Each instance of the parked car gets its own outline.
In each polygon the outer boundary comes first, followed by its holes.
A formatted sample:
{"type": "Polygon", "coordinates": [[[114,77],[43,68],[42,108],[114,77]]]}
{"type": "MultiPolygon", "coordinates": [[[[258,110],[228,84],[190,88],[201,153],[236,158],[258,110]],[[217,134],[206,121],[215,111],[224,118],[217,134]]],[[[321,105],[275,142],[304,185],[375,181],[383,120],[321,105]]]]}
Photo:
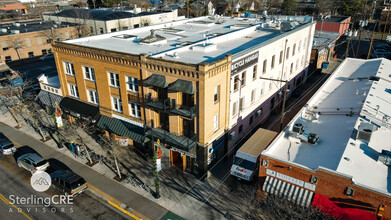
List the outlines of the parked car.
{"type": "Polygon", "coordinates": [[[13,155],[16,151],[17,149],[12,142],[8,139],[3,139],[1,140],[0,141],[0,147],[1,155],[13,155]]]}
{"type": "Polygon", "coordinates": [[[86,182],[83,178],[69,170],[59,170],[50,174],[52,181],[52,185],[53,185],[62,192],[66,195],[71,195],[75,197],[76,196],[85,191],[88,187],[86,182]]]}
{"type": "Polygon", "coordinates": [[[19,167],[22,167],[32,173],[44,171],[50,166],[49,162],[48,162],[43,158],[37,154],[33,153],[28,153],[21,156],[17,159],[17,163],[19,167]]]}

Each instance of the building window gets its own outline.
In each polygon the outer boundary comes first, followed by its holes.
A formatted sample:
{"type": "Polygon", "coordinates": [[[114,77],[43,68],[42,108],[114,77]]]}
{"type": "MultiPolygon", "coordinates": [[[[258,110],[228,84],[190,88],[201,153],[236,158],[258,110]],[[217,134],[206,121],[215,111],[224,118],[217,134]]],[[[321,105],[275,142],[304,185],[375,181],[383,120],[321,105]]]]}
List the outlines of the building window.
{"type": "Polygon", "coordinates": [[[219,126],[219,114],[216,114],[214,117],[214,132],[218,130],[219,126]]]}
{"type": "Polygon", "coordinates": [[[262,85],[260,95],[261,96],[264,94],[265,82],[263,82],[262,85]]]}
{"type": "Polygon", "coordinates": [[[246,71],[245,71],[243,72],[242,73],[241,81],[241,85],[243,88],[246,84],[246,71]]]}
{"type": "Polygon", "coordinates": [[[95,79],[94,68],[85,66],[83,66],[84,73],[85,77],[85,79],[95,81],[95,79]]]}
{"type": "Polygon", "coordinates": [[[47,89],[46,86],[44,86],[42,87],[46,90],[47,89]]]}
{"type": "Polygon", "coordinates": [[[272,88],[272,82],[270,82],[269,85],[269,92],[272,88]]]}
{"type": "Polygon", "coordinates": [[[46,55],[48,53],[46,49],[42,49],[44,50],[40,50],[42,51],[42,55],[46,55]]]}
{"type": "Polygon", "coordinates": [[[249,124],[250,126],[253,122],[253,116],[251,116],[249,122],[249,124]]]}
{"type": "Polygon", "coordinates": [[[134,117],[141,118],[141,112],[140,105],[135,103],[129,102],[129,107],[130,115],[134,117]]]}
{"type": "Polygon", "coordinates": [[[3,51],[8,51],[9,49],[9,47],[3,47],[3,49],[2,47],[3,51]]]}
{"type": "Polygon", "coordinates": [[[251,102],[252,104],[255,100],[255,98],[256,92],[255,94],[256,90],[255,88],[253,91],[252,89],[251,96],[251,102]]]}
{"type": "Polygon", "coordinates": [[[11,62],[12,60],[11,56],[5,56],[5,62],[11,62]]]}
{"type": "Polygon", "coordinates": [[[305,50],[305,45],[307,41],[307,39],[306,37],[303,43],[303,50],[305,50]]]}
{"type": "Polygon", "coordinates": [[[239,132],[239,134],[243,132],[243,125],[240,125],[239,128],[238,134],[239,132]]]}
{"type": "Polygon", "coordinates": [[[302,63],[301,61],[302,65],[303,67],[304,65],[304,60],[305,62],[304,58],[304,54],[302,57],[302,63]]]}
{"type": "Polygon", "coordinates": [[[100,34],[103,34],[104,32],[103,28],[100,28],[100,34]]]}
{"type": "Polygon", "coordinates": [[[261,107],[257,112],[257,116],[261,116],[263,113],[263,109],[261,107]]]}
{"type": "Polygon", "coordinates": [[[99,102],[98,95],[96,91],[88,90],[89,97],[89,101],[95,104],[99,104],[99,102]]]}
{"type": "Polygon", "coordinates": [[[288,47],[286,53],[286,59],[290,58],[289,57],[290,47],[288,47]]]}
{"type": "Polygon", "coordinates": [[[56,88],[55,93],[58,93],[58,90],[56,88]]]}
{"type": "Polygon", "coordinates": [[[110,86],[117,87],[119,87],[119,74],[111,72],[109,72],[110,82],[110,86]]]}
{"type": "Polygon", "coordinates": [[[298,68],[299,63],[299,59],[296,60],[295,70],[299,69],[298,68]]]}
{"type": "Polygon", "coordinates": [[[138,93],[139,89],[138,88],[138,79],[134,77],[127,76],[127,90],[135,93],[138,93]]]}
{"type": "Polygon", "coordinates": [[[257,65],[254,65],[253,70],[253,80],[256,80],[257,76],[257,65]]]}
{"type": "Polygon", "coordinates": [[[298,52],[300,52],[301,46],[302,41],[300,39],[298,47],[298,52]]]}
{"type": "Polygon", "coordinates": [[[294,65],[295,64],[291,63],[290,70],[290,74],[294,73],[293,72],[293,69],[294,65]]]}
{"type": "Polygon", "coordinates": [[[234,91],[237,91],[238,90],[239,76],[235,76],[234,81],[234,91]]]}
{"type": "Polygon", "coordinates": [[[49,38],[46,39],[47,44],[50,44],[52,40],[49,38]]]}
{"type": "Polygon", "coordinates": [[[112,97],[113,110],[114,109],[116,111],[121,112],[123,111],[121,99],[114,97],[112,97]]]}
{"type": "Polygon", "coordinates": [[[65,72],[66,74],[74,76],[75,72],[74,74],[74,68],[73,63],[68,62],[64,62],[65,70],[65,72]]]}
{"type": "Polygon", "coordinates": [[[241,99],[240,97],[239,104],[239,111],[242,111],[243,109],[244,101],[244,97],[242,97],[241,99]]]}
{"type": "Polygon", "coordinates": [[[265,74],[267,69],[267,60],[266,58],[263,62],[263,74],[265,74]]]}
{"type": "Polygon", "coordinates": [[[29,58],[33,58],[34,56],[34,52],[28,52],[28,54],[29,58]]]}
{"type": "Polygon", "coordinates": [[[271,69],[273,69],[275,65],[275,55],[273,55],[272,58],[271,65],[271,69]]]}
{"type": "Polygon", "coordinates": [[[237,113],[237,102],[234,102],[232,108],[232,116],[235,116],[237,113]]]}
{"type": "Polygon", "coordinates": [[[296,55],[295,54],[296,44],[293,45],[292,56],[296,55]]]}
{"type": "Polygon", "coordinates": [[[218,87],[217,85],[214,89],[214,103],[218,102],[219,100],[219,96],[220,84],[218,87]]]}
{"type": "Polygon", "coordinates": [[[78,91],[77,86],[72,84],[67,84],[69,85],[70,95],[74,97],[79,98],[79,94],[78,91]]]}
{"type": "Polygon", "coordinates": [[[49,50],[48,48],[48,53],[51,54],[52,52],[51,47],[49,50]]]}
{"type": "Polygon", "coordinates": [[[283,52],[281,49],[280,54],[279,64],[281,64],[283,59],[283,52]]]}
{"type": "Polygon", "coordinates": [[[118,29],[115,28],[111,29],[111,32],[116,32],[117,30],[118,29]]]}

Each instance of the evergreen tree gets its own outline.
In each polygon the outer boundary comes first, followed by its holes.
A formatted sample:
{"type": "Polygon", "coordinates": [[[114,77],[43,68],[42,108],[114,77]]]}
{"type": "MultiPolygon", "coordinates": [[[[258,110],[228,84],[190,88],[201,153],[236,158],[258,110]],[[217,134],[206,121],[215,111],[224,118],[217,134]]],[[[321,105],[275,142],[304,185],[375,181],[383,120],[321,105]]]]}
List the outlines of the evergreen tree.
{"type": "Polygon", "coordinates": [[[282,6],[281,11],[282,9],[282,14],[285,15],[294,15],[297,11],[298,7],[297,6],[297,0],[284,0],[282,6]]]}

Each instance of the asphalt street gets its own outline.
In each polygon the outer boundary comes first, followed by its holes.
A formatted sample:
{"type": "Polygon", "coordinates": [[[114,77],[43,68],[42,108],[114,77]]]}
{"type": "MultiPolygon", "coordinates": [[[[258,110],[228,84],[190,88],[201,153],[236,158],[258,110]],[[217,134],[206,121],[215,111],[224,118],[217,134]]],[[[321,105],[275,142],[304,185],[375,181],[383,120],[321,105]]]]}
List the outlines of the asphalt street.
{"type": "MultiPolygon", "coordinates": [[[[73,201],[68,204],[41,204],[22,204],[21,199],[17,202],[17,197],[22,198],[43,198],[47,200],[55,195],[59,195],[59,191],[53,187],[42,193],[35,191],[30,184],[30,172],[22,168],[18,167],[13,156],[2,156],[0,159],[0,187],[0,219],[18,219],[46,219],[50,220],[55,219],[127,219],[123,214],[116,210],[104,201],[98,198],[89,191],[88,190],[73,199],[73,201]]],[[[58,202],[60,200],[56,199],[54,201],[58,202]]]]}

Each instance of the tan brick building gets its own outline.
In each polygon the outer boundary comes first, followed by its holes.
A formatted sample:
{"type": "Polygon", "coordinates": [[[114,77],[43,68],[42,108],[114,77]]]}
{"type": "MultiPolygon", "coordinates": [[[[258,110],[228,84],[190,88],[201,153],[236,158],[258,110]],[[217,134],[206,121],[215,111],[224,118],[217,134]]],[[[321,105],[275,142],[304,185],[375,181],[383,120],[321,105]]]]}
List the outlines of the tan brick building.
{"type": "Polygon", "coordinates": [[[72,39],[78,37],[78,32],[79,28],[75,26],[63,25],[56,24],[52,22],[36,21],[34,22],[11,23],[0,25],[0,50],[1,54],[0,58],[0,62],[7,62],[40,56],[52,53],[51,44],[51,40],[63,40],[72,39]]]}
{"type": "MultiPolygon", "coordinates": [[[[255,19],[249,23],[248,19],[226,18],[215,20],[205,17],[169,23],[61,42],[54,42],[53,47],[60,81],[64,97],[61,106],[71,116],[87,119],[96,120],[96,125],[122,138],[126,138],[130,144],[153,151],[153,143],[159,139],[170,160],[170,164],[191,173],[205,174],[218,149],[222,155],[226,153],[230,116],[230,97],[234,78],[231,72],[233,55],[238,59],[259,49],[259,44],[264,42],[263,36],[273,33],[277,36],[290,36],[290,32],[282,32],[274,27],[260,30],[260,24],[255,19]],[[89,111],[80,112],[80,106],[85,106],[89,111]]],[[[309,64],[309,44],[315,28],[310,19],[302,24],[297,30],[307,33],[301,68],[309,64]],[[308,60],[304,61],[305,53],[308,60]]],[[[242,66],[242,70],[247,68],[256,69],[249,65],[259,60],[255,59],[250,63],[242,66]]]]}

